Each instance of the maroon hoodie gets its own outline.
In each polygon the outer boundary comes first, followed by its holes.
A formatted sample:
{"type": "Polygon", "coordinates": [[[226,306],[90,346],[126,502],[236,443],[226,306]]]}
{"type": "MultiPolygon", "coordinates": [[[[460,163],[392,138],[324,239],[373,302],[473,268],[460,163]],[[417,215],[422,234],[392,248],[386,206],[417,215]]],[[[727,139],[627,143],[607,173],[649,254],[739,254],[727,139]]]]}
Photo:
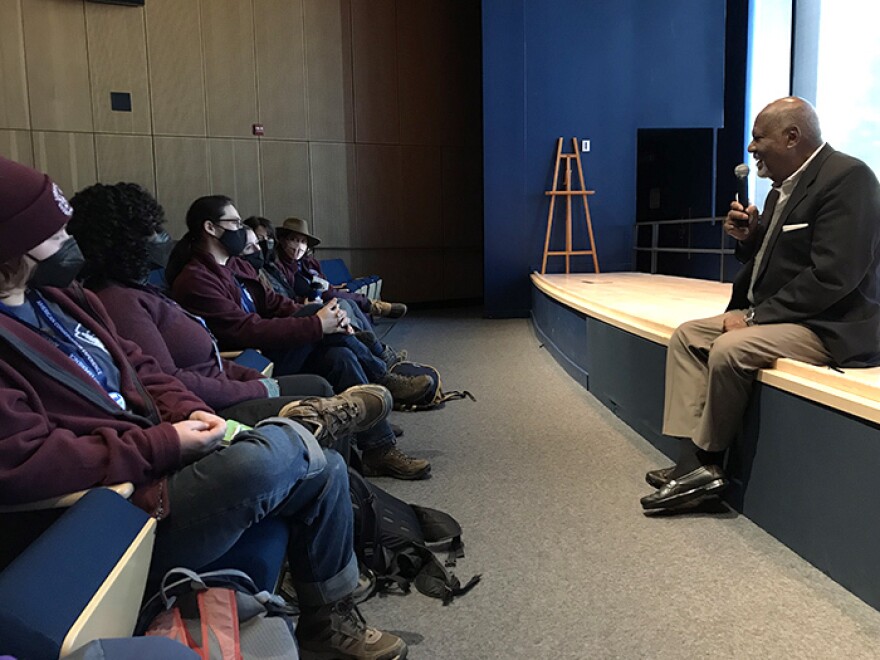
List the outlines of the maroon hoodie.
{"type": "Polygon", "coordinates": [[[171,424],[187,419],[196,410],[212,410],[174,378],[165,374],[153,358],[142,353],[134,343],[119,338],[99,299],[89,292],[44,288],[41,293],[96,335],[104,344],[120,371],[120,390],[131,410],[123,411],[94,380],[40,333],[5,314],[0,314],[0,504],[14,504],[33,501],[91,487],[131,481],[136,487],[134,502],[154,515],[169,504],[161,501],[165,476],[182,466],[178,434],[171,424]],[[85,311],[77,302],[84,294],[89,311],[85,311]]]}
{"type": "Polygon", "coordinates": [[[269,350],[281,350],[320,341],[323,336],[321,321],[317,316],[295,318],[291,316],[302,306],[265,288],[250,265],[240,260],[230,259],[230,267],[219,265],[211,255],[203,252],[195,252],[172,284],[171,296],[185,308],[205,320],[224,350],[236,350],[250,348],[269,350]],[[241,293],[236,276],[246,287],[254,301],[257,313],[246,312],[241,305],[241,293]]]}
{"type": "Polygon", "coordinates": [[[220,369],[209,332],[177,304],[158,293],[113,283],[96,292],[115,324],[120,335],[136,343],[143,351],[156,359],[164,372],[177,378],[189,389],[215,409],[222,409],[244,401],[266,398],[267,389],[260,381],[263,377],[262,373],[224,359],[220,369]]]}

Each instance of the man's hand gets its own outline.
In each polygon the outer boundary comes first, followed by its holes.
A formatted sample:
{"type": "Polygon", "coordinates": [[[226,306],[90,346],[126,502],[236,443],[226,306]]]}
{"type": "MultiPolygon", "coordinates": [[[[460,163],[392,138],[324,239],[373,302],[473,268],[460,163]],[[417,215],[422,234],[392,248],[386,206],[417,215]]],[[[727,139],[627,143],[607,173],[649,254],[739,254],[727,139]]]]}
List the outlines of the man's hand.
{"type": "Polygon", "coordinates": [[[178,434],[181,450],[181,457],[185,465],[192,462],[216,449],[223,438],[226,430],[226,420],[205,411],[195,411],[188,420],[176,423],[173,425],[178,434]]]}
{"type": "Polygon", "coordinates": [[[730,210],[727,215],[723,226],[726,233],[739,241],[743,241],[747,240],[754,235],[758,222],[758,211],[756,205],[750,205],[745,209],[737,200],[730,203],[730,210]]]}
{"type": "Polygon", "coordinates": [[[328,334],[343,332],[349,334],[353,332],[346,312],[340,308],[336,299],[332,299],[315,314],[321,321],[323,333],[328,334]]]}
{"type": "Polygon", "coordinates": [[[744,312],[740,311],[731,311],[724,316],[723,323],[723,332],[728,332],[749,327],[746,321],[746,316],[744,312]]]}

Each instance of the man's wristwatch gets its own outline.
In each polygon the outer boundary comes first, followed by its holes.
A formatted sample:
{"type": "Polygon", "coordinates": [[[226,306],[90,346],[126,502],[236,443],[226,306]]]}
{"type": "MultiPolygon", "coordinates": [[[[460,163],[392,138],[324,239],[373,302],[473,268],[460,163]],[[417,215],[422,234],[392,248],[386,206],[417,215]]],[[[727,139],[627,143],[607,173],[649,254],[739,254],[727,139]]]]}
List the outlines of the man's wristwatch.
{"type": "Polygon", "coordinates": [[[746,325],[750,327],[756,324],[754,318],[755,314],[755,310],[752,306],[746,310],[743,319],[746,325]]]}

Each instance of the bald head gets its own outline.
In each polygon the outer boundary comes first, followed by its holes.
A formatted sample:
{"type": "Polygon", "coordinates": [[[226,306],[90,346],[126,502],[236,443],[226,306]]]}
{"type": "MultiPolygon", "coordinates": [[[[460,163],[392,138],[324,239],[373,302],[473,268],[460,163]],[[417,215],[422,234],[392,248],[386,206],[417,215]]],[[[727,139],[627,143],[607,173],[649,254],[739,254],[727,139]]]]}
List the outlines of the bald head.
{"type": "Polygon", "coordinates": [[[804,99],[797,97],[784,97],[769,104],[757,116],[753,130],[753,139],[748,149],[758,161],[758,175],[771,178],[777,185],[799,168],[815,151],[822,143],[818,117],[812,105],[804,99]]]}
{"type": "Polygon", "coordinates": [[[770,124],[775,130],[786,131],[797,129],[801,139],[811,154],[822,142],[818,116],[813,106],[807,101],[799,97],[785,97],[768,104],[758,116],[765,115],[770,124]]]}

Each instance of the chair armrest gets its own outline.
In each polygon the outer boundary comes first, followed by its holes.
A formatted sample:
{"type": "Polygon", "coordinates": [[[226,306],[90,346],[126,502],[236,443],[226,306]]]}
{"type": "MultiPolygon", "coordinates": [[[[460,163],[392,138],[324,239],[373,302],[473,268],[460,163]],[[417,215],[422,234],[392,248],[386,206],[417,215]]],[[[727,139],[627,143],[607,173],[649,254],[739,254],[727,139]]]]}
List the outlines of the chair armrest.
{"type": "Polygon", "coordinates": [[[157,521],[109,489],[94,489],[67,511],[0,574],[0,628],[2,632],[3,652],[24,658],[62,657],[94,639],[130,636],[134,628],[146,581],[157,521]]]}
{"type": "MultiPolygon", "coordinates": [[[[77,502],[88,493],[95,489],[87,489],[55,497],[18,505],[6,505],[0,506],[0,513],[12,513],[60,508],[68,508],[77,502]]],[[[133,484],[129,482],[113,485],[98,488],[112,491],[126,499],[130,498],[134,490],[133,484]]]]}

